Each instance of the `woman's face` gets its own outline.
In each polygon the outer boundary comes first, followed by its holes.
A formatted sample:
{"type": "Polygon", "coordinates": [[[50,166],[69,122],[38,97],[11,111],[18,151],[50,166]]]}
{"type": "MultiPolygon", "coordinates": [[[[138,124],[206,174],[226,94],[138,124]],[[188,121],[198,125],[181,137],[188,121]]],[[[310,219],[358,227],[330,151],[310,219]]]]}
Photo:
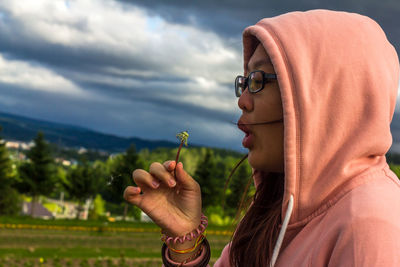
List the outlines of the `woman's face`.
{"type": "MultiPolygon", "coordinates": [[[[256,170],[267,172],[284,172],[283,133],[283,122],[269,123],[278,120],[283,119],[283,110],[279,86],[277,80],[266,84],[262,90],[256,93],[250,93],[247,87],[238,100],[238,106],[242,111],[242,115],[239,122],[245,124],[264,123],[257,125],[245,125],[242,129],[247,133],[243,140],[243,144],[249,151],[248,156],[248,160],[251,166],[256,170]]],[[[261,70],[267,73],[275,73],[272,63],[263,46],[259,44],[248,63],[248,73],[255,70],[261,70]]]]}

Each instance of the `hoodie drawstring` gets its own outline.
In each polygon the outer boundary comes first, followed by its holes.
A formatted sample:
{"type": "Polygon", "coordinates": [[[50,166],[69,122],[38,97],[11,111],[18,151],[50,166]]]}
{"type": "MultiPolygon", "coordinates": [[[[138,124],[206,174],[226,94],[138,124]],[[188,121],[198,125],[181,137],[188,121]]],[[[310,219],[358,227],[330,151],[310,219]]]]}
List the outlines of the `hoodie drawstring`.
{"type": "Polygon", "coordinates": [[[288,203],[288,207],[286,211],[285,217],[280,231],[278,237],[277,241],[274,248],[272,257],[270,265],[270,267],[274,267],[275,264],[278,256],[279,255],[279,251],[281,247],[285,233],[286,233],[287,228],[293,209],[293,205],[294,199],[293,195],[290,195],[289,201],[288,203]]]}

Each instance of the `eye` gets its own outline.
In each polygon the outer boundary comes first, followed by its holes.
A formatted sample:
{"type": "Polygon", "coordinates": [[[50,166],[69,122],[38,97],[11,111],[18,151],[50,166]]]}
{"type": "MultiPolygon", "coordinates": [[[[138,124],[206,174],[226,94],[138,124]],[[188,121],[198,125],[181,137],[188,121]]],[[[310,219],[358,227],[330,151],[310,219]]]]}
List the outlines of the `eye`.
{"type": "Polygon", "coordinates": [[[261,88],[262,88],[263,84],[263,78],[264,80],[263,73],[260,71],[254,71],[256,72],[252,72],[250,76],[250,87],[252,91],[255,91],[261,88]]]}
{"type": "Polygon", "coordinates": [[[262,80],[255,79],[251,79],[251,83],[250,86],[254,88],[256,88],[262,85],[262,80]]]}

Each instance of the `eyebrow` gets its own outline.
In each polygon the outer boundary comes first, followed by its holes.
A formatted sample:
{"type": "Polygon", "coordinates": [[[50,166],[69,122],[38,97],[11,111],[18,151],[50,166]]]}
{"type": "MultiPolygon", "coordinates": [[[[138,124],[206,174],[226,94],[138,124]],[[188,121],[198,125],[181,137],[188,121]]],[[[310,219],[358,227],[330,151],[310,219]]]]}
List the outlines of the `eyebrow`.
{"type": "MultiPolygon", "coordinates": [[[[256,69],[257,69],[262,66],[265,65],[271,64],[272,66],[272,63],[270,59],[264,59],[256,61],[253,65],[252,63],[253,70],[256,69]]],[[[249,64],[247,64],[247,68],[248,70],[251,69],[249,64]]]]}

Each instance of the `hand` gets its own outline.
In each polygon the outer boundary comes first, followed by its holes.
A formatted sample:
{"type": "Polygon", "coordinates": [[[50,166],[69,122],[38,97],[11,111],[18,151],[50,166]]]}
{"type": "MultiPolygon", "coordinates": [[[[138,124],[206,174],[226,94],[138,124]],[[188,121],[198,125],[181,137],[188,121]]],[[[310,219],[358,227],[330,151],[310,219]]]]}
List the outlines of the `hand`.
{"type": "Polygon", "coordinates": [[[199,184],[189,175],[184,171],[182,163],[176,165],[175,161],[168,161],[163,164],[157,163],[152,163],[148,172],[141,169],[136,169],[132,175],[134,180],[138,187],[128,186],[124,192],[124,197],[127,202],[136,205],[146,213],[157,225],[161,227],[166,234],[170,236],[181,236],[192,231],[198,227],[200,223],[201,213],[201,193],[199,184]],[[176,177],[174,177],[174,172],[176,166],[176,177]]]}

